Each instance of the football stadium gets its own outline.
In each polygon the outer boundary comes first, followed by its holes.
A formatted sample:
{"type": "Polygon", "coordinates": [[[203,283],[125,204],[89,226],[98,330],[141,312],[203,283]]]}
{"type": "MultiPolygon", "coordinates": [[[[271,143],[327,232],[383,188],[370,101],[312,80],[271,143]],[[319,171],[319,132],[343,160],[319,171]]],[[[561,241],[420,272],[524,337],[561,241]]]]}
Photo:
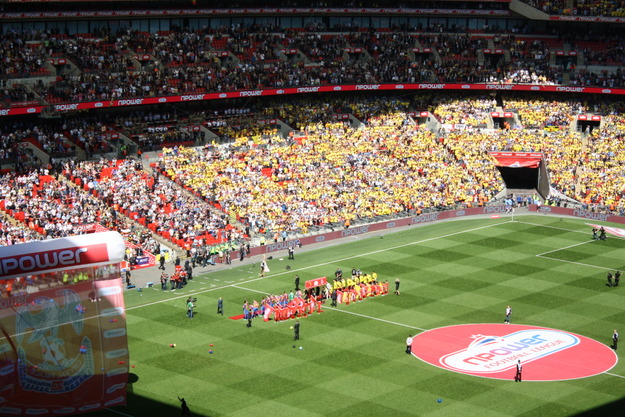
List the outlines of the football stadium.
{"type": "Polygon", "coordinates": [[[0,416],[240,416],[258,413],[286,416],[623,416],[625,369],[619,361],[619,332],[625,332],[622,273],[625,268],[625,85],[623,49],[625,10],[620,2],[516,0],[339,2],[164,0],[87,1],[81,0],[2,0],[0,14],[0,416]]]}

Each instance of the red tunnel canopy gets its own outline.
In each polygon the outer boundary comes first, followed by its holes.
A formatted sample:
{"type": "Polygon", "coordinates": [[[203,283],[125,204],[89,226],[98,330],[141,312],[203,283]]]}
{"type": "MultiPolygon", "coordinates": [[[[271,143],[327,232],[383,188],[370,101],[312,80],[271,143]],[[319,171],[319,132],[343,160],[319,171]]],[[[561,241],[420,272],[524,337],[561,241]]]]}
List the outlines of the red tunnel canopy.
{"type": "Polygon", "coordinates": [[[543,157],[542,153],[513,152],[512,152],[492,152],[488,153],[495,159],[497,167],[508,167],[512,168],[516,167],[521,168],[538,168],[543,157]]]}

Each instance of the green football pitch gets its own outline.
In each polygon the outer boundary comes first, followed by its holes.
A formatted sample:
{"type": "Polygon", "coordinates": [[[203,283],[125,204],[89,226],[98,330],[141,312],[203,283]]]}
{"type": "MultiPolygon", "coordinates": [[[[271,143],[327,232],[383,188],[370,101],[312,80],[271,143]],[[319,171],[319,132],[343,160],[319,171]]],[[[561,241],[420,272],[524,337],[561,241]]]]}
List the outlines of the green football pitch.
{"type": "Polygon", "coordinates": [[[179,396],[185,398],[194,416],[457,416],[625,416],[625,365],[619,363],[608,371],[592,377],[564,381],[516,383],[512,381],[482,378],[438,368],[404,353],[406,336],[430,329],[468,323],[502,323],[507,304],[513,307],[512,323],[554,328],[582,335],[610,345],[613,328],[625,332],[625,284],[613,289],[606,285],[607,272],[625,269],[625,239],[610,235],[606,241],[593,241],[586,220],[529,214],[513,218],[455,220],[410,228],[399,232],[358,238],[316,250],[299,251],[294,261],[271,259],[268,277],[259,278],[256,265],[234,263],[231,269],[197,276],[180,295],[155,288],[126,294],[131,371],[127,405],[92,414],[100,416],[180,416],[179,396]],[[265,293],[280,294],[293,288],[295,273],[305,280],[323,276],[332,277],[338,267],[348,274],[354,266],[365,272],[376,271],[380,279],[390,281],[390,294],[332,308],[326,303],[323,313],[301,319],[301,338],[294,349],[292,321],[274,323],[255,319],[250,329],[244,321],[228,318],[240,314],[243,300],[260,300],[265,293]],[[197,317],[186,319],[185,299],[191,294],[197,297],[197,317]],[[218,297],[224,298],[225,316],[216,315],[218,297]],[[393,295],[395,278],[401,278],[401,296],[393,295]]]}

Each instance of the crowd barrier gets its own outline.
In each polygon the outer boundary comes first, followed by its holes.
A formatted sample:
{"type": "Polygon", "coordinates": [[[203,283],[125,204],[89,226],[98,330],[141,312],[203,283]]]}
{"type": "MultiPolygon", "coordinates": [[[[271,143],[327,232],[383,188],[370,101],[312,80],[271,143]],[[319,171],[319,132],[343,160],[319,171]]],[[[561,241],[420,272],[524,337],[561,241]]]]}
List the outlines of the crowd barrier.
{"type": "MultiPolygon", "coordinates": [[[[485,215],[497,216],[506,213],[506,207],[502,205],[480,207],[433,212],[415,216],[356,226],[291,240],[277,242],[251,248],[251,255],[266,255],[285,250],[292,246],[303,246],[340,239],[372,232],[392,229],[406,226],[443,220],[470,216],[485,215]]],[[[607,213],[601,213],[574,208],[569,208],[550,206],[538,206],[534,204],[528,206],[529,211],[558,215],[565,215],[590,220],[625,224],[625,217],[618,216],[607,213]]],[[[233,259],[238,258],[238,251],[233,255],[233,259]]]]}
{"type": "MultiPolygon", "coordinates": [[[[363,225],[350,226],[351,227],[296,239],[277,242],[251,248],[251,256],[256,255],[271,254],[282,250],[286,250],[291,246],[302,246],[355,236],[371,232],[386,230],[424,223],[428,223],[442,220],[469,216],[484,215],[498,215],[506,212],[506,207],[503,205],[490,206],[460,209],[436,212],[432,212],[414,216],[390,220],[363,225]]],[[[232,256],[234,260],[238,256],[238,252],[232,256]]]]}
{"type": "Polygon", "coordinates": [[[529,205],[528,210],[548,214],[563,215],[596,221],[612,222],[614,223],[625,224],[625,217],[614,215],[610,213],[603,213],[585,210],[577,208],[569,208],[553,206],[545,206],[529,205]]]}

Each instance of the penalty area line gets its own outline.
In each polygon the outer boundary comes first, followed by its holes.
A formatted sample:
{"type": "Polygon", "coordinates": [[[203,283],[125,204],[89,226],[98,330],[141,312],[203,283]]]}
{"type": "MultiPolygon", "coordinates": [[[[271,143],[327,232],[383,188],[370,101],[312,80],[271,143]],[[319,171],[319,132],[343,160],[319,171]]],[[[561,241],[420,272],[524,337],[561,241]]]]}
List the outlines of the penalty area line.
{"type": "Polygon", "coordinates": [[[609,268],[601,266],[582,263],[580,262],[570,261],[557,258],[549,257],[548,256],[536,255],[538,257],[555,261],[559,261],[560,262],[573,264],[581,266],[589,267],[594,268],[605,270],[612,270],[616,268],[609,268]]]}
{"type": "MultiPolygon", "coordinates": [[[[528,222],[530,221],[516,221],[517,223],[521,223],[525,224],[544,228],[548,228],[568,232],[588,235],[590,234],[586,231],[564,228],[550,225],[528,222]]],[[[619,239],[623,240],[625,237],[617,236],[619,235],[610,234],[610,238],[619,239]]],[[[575,220],[575,218],[570,218],[567,220],[575,220]]],[[[590,225],[587,222],[586,225],[590,225]]]]}
{"type": "Polygon", "coordinates": [[[127,417],[134,417],[134,416],[109,408],[106,408],[107,411],[110,411],[117,414],[127,417]]]}
{"type": "Polygon", "coordinates": [[[583,242],[560,248],[544,252],[536,255],[537,257],[543,256],[547,254],[560,251],[583,245],[594,242],[595,241],[587,241],[583,242]]]}

